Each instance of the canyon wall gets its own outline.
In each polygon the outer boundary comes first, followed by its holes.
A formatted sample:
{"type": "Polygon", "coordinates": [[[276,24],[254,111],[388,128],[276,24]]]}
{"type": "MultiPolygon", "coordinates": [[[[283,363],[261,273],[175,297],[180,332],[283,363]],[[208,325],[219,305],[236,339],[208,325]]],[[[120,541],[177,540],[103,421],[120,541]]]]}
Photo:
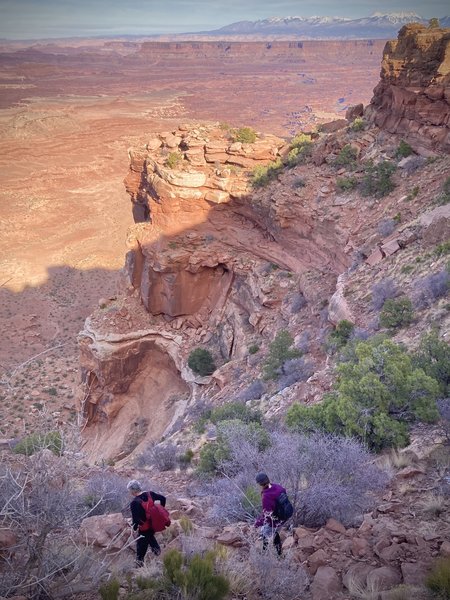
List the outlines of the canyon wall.
{"type": "Polygon", "coordinates": [[[411,24],[403,27],[400,31],[397,40],[387,42],[383,54],[381,80],[374,90],[374,95],[366,114],[374,124],[390,132],[403,135],[414,143],[422,145],[430,149],[441,149],[450,153],[450,29],[430,28],[417,24],[411,24]]]}

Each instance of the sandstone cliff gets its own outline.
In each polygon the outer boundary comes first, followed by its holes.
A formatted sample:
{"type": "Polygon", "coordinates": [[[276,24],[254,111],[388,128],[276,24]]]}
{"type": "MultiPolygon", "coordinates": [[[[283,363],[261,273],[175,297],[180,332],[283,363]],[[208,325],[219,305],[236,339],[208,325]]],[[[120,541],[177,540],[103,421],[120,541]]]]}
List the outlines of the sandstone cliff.
{"type": "MultiPolygon", "coordinates": [[[[447,149],[448,117],[436,124],[418,124],[417,107],[392,121],[393,98],[408,96],[427,103],[427,115],[439,115],[446,100],[421,90],[448,86],[448,70],[444,59],[433,63],[434,74],[425,75],[421,49],[409,63],[409,51],[430,40],[430,56],[440,56],[448,44],[448,33],[412,26],[402,29],[399,42],[392,44],[392,52],[405,53],[406,68],[394,70],[387,84],[388,58],[384,61],[383,77],[367,115],[384,127],[366,124],[360,130],[341,124],[309,139],[311,154],[290,168],[279,168],[271,184],[261,189],[251,185],[254,169],[278,161],[290,151],[287,142],[274,136],[259,134],[252,143],[235,142],[227,129],[216,124],[189,123],[151,137],[144,148],[130,150],[130,171],[124,183],[131,198],[136,224],[130,229],[122,293],[101,302],[98,310],[88,319],[79,339],[83,380],[81,404],[85,420],[84,435],[91,458],[122,458],[140,453],[148,443],[175,434],[193,422],[201,407],[236,399],[249,399],[248,386],[258,381],[259,393],[251,397],[268,417],[283,413],[293,401],[316,402],[331,385],[332,375],[324,345],[333,325],[346,318],[366,335],[376,331],[378,315],[370,302],[372,285],[392,276],[404,293],[415,294],[410,262],[419,256],[416,278],[443,268],[445,257],[436,258],[429,249],[450,238],[449,206],[435,207],[449,168],[449,156],[442,155],[429,165],[420,154],[429,155],[432,147],[447,149]],[[302,375],[290,383],[261,383],[261,367],[269,344],[280,329],[289,329],[297,347],[307,356],[302,375]],[[368,199],[358,191],[371,165],[389,160],[397,171],[391,193],[368,199]],[[198,346],[210,350],[218,367],[211,377],[197,377],[187,366],[189,353],[198,346]],[[396,149],[407,132],[414,155],[401,161],[396,149]],[[353,159],[339,163],[342,151],[351,147],[353,159]],[[341,188],[342,181],[353,181],[351,191],[341,188]],[[398,127],[401,135],[389,134],[398,127]],[[260,349],[254,355],[249,347],[260,349]]],[[[441,307],[437,321],[444,335],[449,328],[449,314],[441,307]]]]}
{"type": "Polygon", "coordinates": [[[376,125],[392,133],[401,134],[410,140],[427,148],[439,148],[449,152],[450,148],[450,29],[431,29],[419,24],[411,24],[403,27],[400,31],[397,40],[387,42],[383,54],[381,80],[375,89],[367,114],[376,125]]]}

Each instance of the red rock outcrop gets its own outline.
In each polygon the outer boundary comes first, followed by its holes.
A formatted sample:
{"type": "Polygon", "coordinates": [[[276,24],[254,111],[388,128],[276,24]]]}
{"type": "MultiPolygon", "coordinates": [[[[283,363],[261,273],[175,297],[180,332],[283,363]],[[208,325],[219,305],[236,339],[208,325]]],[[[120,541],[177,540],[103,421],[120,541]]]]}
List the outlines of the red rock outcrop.
{"type": "MultiPolygon", "coordinates": [[[[186,405],[199,378],[186,367],[187,357],[194,346],[213,341],[221,356],[231,360],[246,357],[249,335],[276,331],[282,324],[273,310],[298,291],[298,277],[305,273],[304,294],[317,294],[312,280],[308,284],[306,272],[315,270],[334,284],[337,274],[346,268],[349,259],[345,252],[347,237],[331,218],[317,217],[315,207],[306,207],[300,195],[283,190],[269,195],[251,189],[251,173],[255,168],[278,159],[288,148],[281,138],[259,135],[253,143],[233,142],[218,125],[181,127],[177,130],[160,134],[149,141],[145,150],[130,150],[130,172],[124,183],[132,199],[136,223],[129,231],[125,274],[127,293],[110,301],[103,301],[99,310],[87,320],[84,331],[80,335],[81,360],[84,381],[83,410],[86,422],[85,434],[93,455],[123,457],[151,435],[154,439],[164,434],[186,405]],[[284,273],[284,277],[269,276],[273,269],[284,273]]],[[[229,375],[217,375],[218,386],[222,386],[229,375]]]]}
{"type": "Polygon", "coordinates": [[[401,29],[397,40],[387,42],[384,50],[381,74],[381,80],[374,90],[374,95],[365,114],[377,126],[390,132],[403,135],[418,147],[422,146],[427,149],[437,149],[450,152],[450,29],[428,28],[419,24],[408,24],[401,29]]]}

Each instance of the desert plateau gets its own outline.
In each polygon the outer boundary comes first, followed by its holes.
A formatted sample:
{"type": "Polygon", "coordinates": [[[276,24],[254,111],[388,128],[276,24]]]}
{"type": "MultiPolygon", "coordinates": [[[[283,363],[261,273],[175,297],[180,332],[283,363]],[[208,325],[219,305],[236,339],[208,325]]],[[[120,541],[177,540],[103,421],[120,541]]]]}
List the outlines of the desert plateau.
{"type": "Polygon", "coordinates": [[[230,2],[230,25],[189,34],[81,36],[55,38],[0,40],[0,329],[0,600],[443,600],[450,597],[450,36],[448,17],[423,19],[414,12],[344,16],[273,17],[251,21],[230,2]],[[310,40],[292,31],[310,31],[310,40]]]}

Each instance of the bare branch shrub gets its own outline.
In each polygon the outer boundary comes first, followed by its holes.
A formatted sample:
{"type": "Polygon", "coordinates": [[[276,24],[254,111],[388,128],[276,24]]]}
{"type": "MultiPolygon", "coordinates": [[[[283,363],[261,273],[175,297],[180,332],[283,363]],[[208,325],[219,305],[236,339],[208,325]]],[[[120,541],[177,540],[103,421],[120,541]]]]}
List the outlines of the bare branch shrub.
{"type": "Polygon", "coordinates": [[[121,512],[127,501],[128,496],[127,487],[127,479],[109,471],[102,471],[90,477],[86,485],[84,496],[84,502],[87,507],[91,509],[90,516],[110,513],[121,512]]]}
{"type": "Polygon", "coordinates": [[[297,292],[292,296],[291,305],[291,313],[294,314],[298,313],[301,309],[305,307],[307,304],[306,298],[304,296],[301,292],[297,292]]]}
{"type": "Polygon", "coordinates": [[[0,527],[9,532],[15,541],[5,568],[0,568],[0,596],[24,595],[28,598],[62,598],[97,588],[106,568],[105,562],[94,556],[90,548],[76,544],[74,535],[79,524],[90,512],[84,504],[78,485],[77,465],[72,456],[57,457],[49,450],[43,450],[28,457],[19,457],[12,466],[2,465],[0,472],[0,527]]]}
{"type": "Polygon", "coordinates": [[[252,400],[261,398],[262,394],[264,393],[265,389],[264,383],[259,378],[251,383],[248,387],[239,394],[239,400],[245,402],[252,400]]]}
{"type": "Polygon", "coordinates": [[[450,444],[450,398],[445,398],[437,401],[437,404],[441,420],[441,425],[448,444],[450,444]]]}
{"type": "Polygon", "coordinates": [[[280,390],[290,386],[299,381],[306,381],[314,372],[314,367],[312,363],[307,361],[302,357],[298,358],[292,359],[284,362],[281,369],[282,373],[277,382],[277,389],[280,390]]]}
{"type": "Polygon", "coordinates": [[[155,466],[160,471],[169,471],[174,469],[177,464],[177,457],[178,453],[177,446],[170,442],[166,444],[149,445],[145,451],[136,459],[136,465],[141,468],[147,466],[155,466]]]}
{"type": "Polygon", "coordinates": [[[378,233],[383,237],[387,237],[388,236],[394,231],[397,224],[397,222],[393,219],[388,218],[380,221],[377,226],[378,233]]]}
{"type": "Polygon", "coordinates": [[[226,477],[226,481],[220,480],[213,483],[211,489],[215,505],[211,515],[216,521],[223,522],[253,518],[255,506],[248,503],[252,498],[252,489],[257,489],[253,479],[258,471],[267,472],[272,480],[285,486],[295,510],[293,521],[311,527],[323,525],[331,516],[348,525],[354,524],[373,502],[374,494],[387,483],[387,476],[373,462],[372,455],[356,440],[323,434],[306,435],[276,431],[269,434],[270,445],[262,448],[242,430],[229,432],[229,455],[218,470],[226,477]]]}
{"type": "Polygon", "coordinates": [[[421,278],[415,282],[413,290],[413,301],[416,308],[421,309],[431,306],[435,301],[447,294],[450,289],[450,274],[446,269],[441,271],[421,278]]]}
{"type": "Polygon", "coordinates": [[[395,281],[389,278],[384,278],[377,283],[373,285],[372,290],[372,305],[375,310],[380,310],[383,306],[386,300],[395,298],[398,294],[398,290],[395,281]]]}

